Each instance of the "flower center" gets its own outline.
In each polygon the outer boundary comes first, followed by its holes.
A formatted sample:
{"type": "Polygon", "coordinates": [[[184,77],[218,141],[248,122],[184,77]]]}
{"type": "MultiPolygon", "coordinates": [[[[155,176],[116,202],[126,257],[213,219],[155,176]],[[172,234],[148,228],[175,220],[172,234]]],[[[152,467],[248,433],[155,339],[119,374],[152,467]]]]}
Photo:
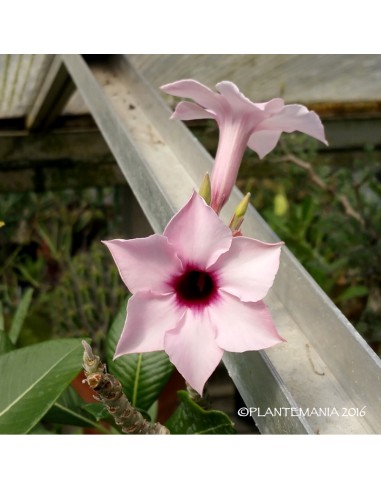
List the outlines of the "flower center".
{"type": "Polygon", "coordinates": [[[200,304],[204,304],[208,302],[215,292],[215,284],[210,274],[206,272],[195,270],[188,271],[178,278],[175,284],[175,290],[180,300],[187,304],[191,304],[195,303],[200,304]]]}

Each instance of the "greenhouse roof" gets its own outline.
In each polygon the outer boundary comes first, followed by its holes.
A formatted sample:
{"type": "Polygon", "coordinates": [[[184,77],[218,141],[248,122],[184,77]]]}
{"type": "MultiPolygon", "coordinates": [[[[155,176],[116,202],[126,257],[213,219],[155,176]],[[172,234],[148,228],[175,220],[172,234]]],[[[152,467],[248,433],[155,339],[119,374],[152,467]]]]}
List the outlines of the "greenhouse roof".
{"type": "MultiPolygon", "coordinates": [[[[253,100],[261,101],[280,96],[288,102],[296,102],[319,105],[320,112],[364,111],[380,113],[381,103],[380,91],[381,83],[381,55],[215,55],[211,54],[185,55],[129,55],[129,59],[146,79],[155,87],[182,78],[194,78],[210,86],[222,80],[232,80],[253,100]]],[[[19,118],[28,115],[55,55],[41,55],[25,54],[9,55],[0,55],[0,118],[19,118]]],[[[86,113],[87,109],[79,95],[75,93],[65,109],[65,113],[73,114],[86,113]]]]}

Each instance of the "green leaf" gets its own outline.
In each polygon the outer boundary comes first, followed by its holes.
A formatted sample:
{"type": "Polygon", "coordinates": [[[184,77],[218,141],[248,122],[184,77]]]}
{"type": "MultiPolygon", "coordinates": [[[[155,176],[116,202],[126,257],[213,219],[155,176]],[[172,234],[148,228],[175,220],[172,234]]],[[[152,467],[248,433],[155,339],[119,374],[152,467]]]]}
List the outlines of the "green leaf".
{"type": "MultiPolygon", "coordinates": [[[[168,356],[163,351],[140,354],[132,354],[123,356],[113,361],[116,346],[121,334],[124,325],[126,314],[126,303],[124,303],[114,321],[109,332],[106,343],[106,353],[109,371],[121,382],[124,391],[133,406],[147,411],[158,397],[162,389],[167,382],[173,370],[173,366],[169,360],[168,356]]],[[[152,320],[154,324],[156,320],[152,320]]]]}
{"type": "Polygon", "coordinates": [[[347,301],[354,298],[358,297],[362,297],[368,295],[369,291],[367,287],[359,285],[353,285],[344,290],[340,295],[335,298],[335,301],[338,302],[347,301]]]}
{"type": "Polygon", "coordinates": [[[0,332],[0,355],[7,353],[14,349],[14,346],[10,340],[8,336],[5,332],[1,331],[0,332]]]}
{"type": "Polygon", "coordinates": [[[49,410],[61,394],[81,369],[83,348],[79,339],[66,339],[44,342],[9,352],[0,356],[0,422],[0,434],[19,434],[29,432],[49,410]]]}
{"type": "Polygon", "coordinates": [[[20,302],[13,319],[11,325],[9,332],[9,337],[12,343],[16,344],[18,338],[23,324],[29,308],[32,298],[33,292],[33,288],[28,288],[25,292],[20,302]]]}
{"type": "Polygon", "coordinates": [[[0,355],[1,355],[10,351],[14,349],[14,346],[10,340],[8,335],[5,331],[4,323],[3,306],[0,300],[0,355]]]}
{"type": "Polygon", "coordinates": [[[191,399],[188,393],[184,389],[177,392],[180,399],[180,405],[165,424],[172,434],[235,434],[234,424],[224,412],[216,410],[206,410],[198,405],[195,401],[191,399]]]}
{"type": "Polygon", "coordinates": [[[110,417],[110,415],[107,409],[103,404],[104,403],[87,403],[82,406],[83,410],[88,414],[92,416],[97,422],[104,420],[110,417]]]}
{"type": "Polygon", "coordinates": [[[5,327],[3,309],[3,305],[1,301],[0,302],[0,332],[4,332],[5,331],[5,327]]]}
{"type": "Polygon", "coordinates": [[[47,429],[40,423],[39,423],[28,432],[29,435],[54,435],[55,433],[56,432],[52,432],[47,429]]]}
{"type": "Polygon", "coordinates": [[[59,251],[55,244],[53,242],[47,231],[43,228],[43,226],[39,224],[36,227],[39,234],[48,247],[49,251],[55,259],[59,259],[60,257],[59,251]]]}
{"type": "MultiPolygon", "coordinates": [[[[85,403],[74,389],[70,385],[63,393],[48,412],[43,418],[44,423],[45,422],[83,427],[95,427],[103,432],[107,432],[107,430],[97,424],[98,419],[92,419],[88,413],[83,410],[86,405],[85,403]]],[[[96,405],[100,405],[104,408],[102,404],[94,404],[96,405]]],[[[106,416],[109,415],[106,409],[106,416]]]]}

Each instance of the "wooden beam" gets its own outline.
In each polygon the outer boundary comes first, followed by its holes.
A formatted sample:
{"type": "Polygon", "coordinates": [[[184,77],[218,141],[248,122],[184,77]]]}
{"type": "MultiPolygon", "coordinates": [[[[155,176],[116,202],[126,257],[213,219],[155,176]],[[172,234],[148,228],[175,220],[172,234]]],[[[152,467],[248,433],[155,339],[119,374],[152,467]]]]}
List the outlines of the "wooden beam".
{"type": "Polygon", "coordinates": [[[99,130],[89,129],[90,130],[60,131],[31,135],[24,132],[0,133],[0,193],[53,190],[59,190],[69,188],[82,188],[90,186],[111,186],[125,184],[125,180],[99,130]]]}
{"type": "Polygon", "coordinates": [[[75,87],[59,55],[56,55],[43,82],[31,109],[26,117],[25,123],[27,128],[34,131],[48,128],[56,118],[62,111],[75,89],[75,87]]]}

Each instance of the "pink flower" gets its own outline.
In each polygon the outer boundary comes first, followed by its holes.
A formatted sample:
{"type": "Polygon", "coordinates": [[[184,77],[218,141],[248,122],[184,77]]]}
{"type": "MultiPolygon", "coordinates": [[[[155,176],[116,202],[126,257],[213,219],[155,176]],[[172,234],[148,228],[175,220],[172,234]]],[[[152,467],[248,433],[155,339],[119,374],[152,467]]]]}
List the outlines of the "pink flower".
{"type": "Polygon", "coordinates": [[[211,181],[212,197],[211,206],[218,213],[227,201],[234,186],[240,165],[246,146],[253,150],[262,158],[275,148],[282,132],[292,132],[297,130],[307,134],[327,144],[322,123],[316,113],[299,104],[284,105],[284,101],[280,97],[264,103],[253,103],[241,93],[236,85],[228,81],[219,82],[216,86],[219,93],[214,92],[202,84],[194,80],[181,80],[176,82],[162,86],[162,90],[172,95],[194,99],[195,103],[187,101],[178,104],[171,118],[186,120],[210,118],[215,119],[219,127],[220,135],[211,181]]]}
{"type": "Polygon", "coordinates": [[[232,232],[198,194],[194,193],[187,204],[171,219],[162,235],[155,234],[145,238],[127,240],[117,239],[104,242],[112,255],[124,282],[133,295],[129,300],[125,325],[116,349],[115,358],[125,354],[165,350],[172,362],[191,386],[201,394],[205,383],[221,360],[224,350],[236,352],[264,349],[282,341],[273,323],[270,313],[262,300],[271,286],[278,269],[281,243],[269,244],[246,237],[232,237],[232,232]]]}

